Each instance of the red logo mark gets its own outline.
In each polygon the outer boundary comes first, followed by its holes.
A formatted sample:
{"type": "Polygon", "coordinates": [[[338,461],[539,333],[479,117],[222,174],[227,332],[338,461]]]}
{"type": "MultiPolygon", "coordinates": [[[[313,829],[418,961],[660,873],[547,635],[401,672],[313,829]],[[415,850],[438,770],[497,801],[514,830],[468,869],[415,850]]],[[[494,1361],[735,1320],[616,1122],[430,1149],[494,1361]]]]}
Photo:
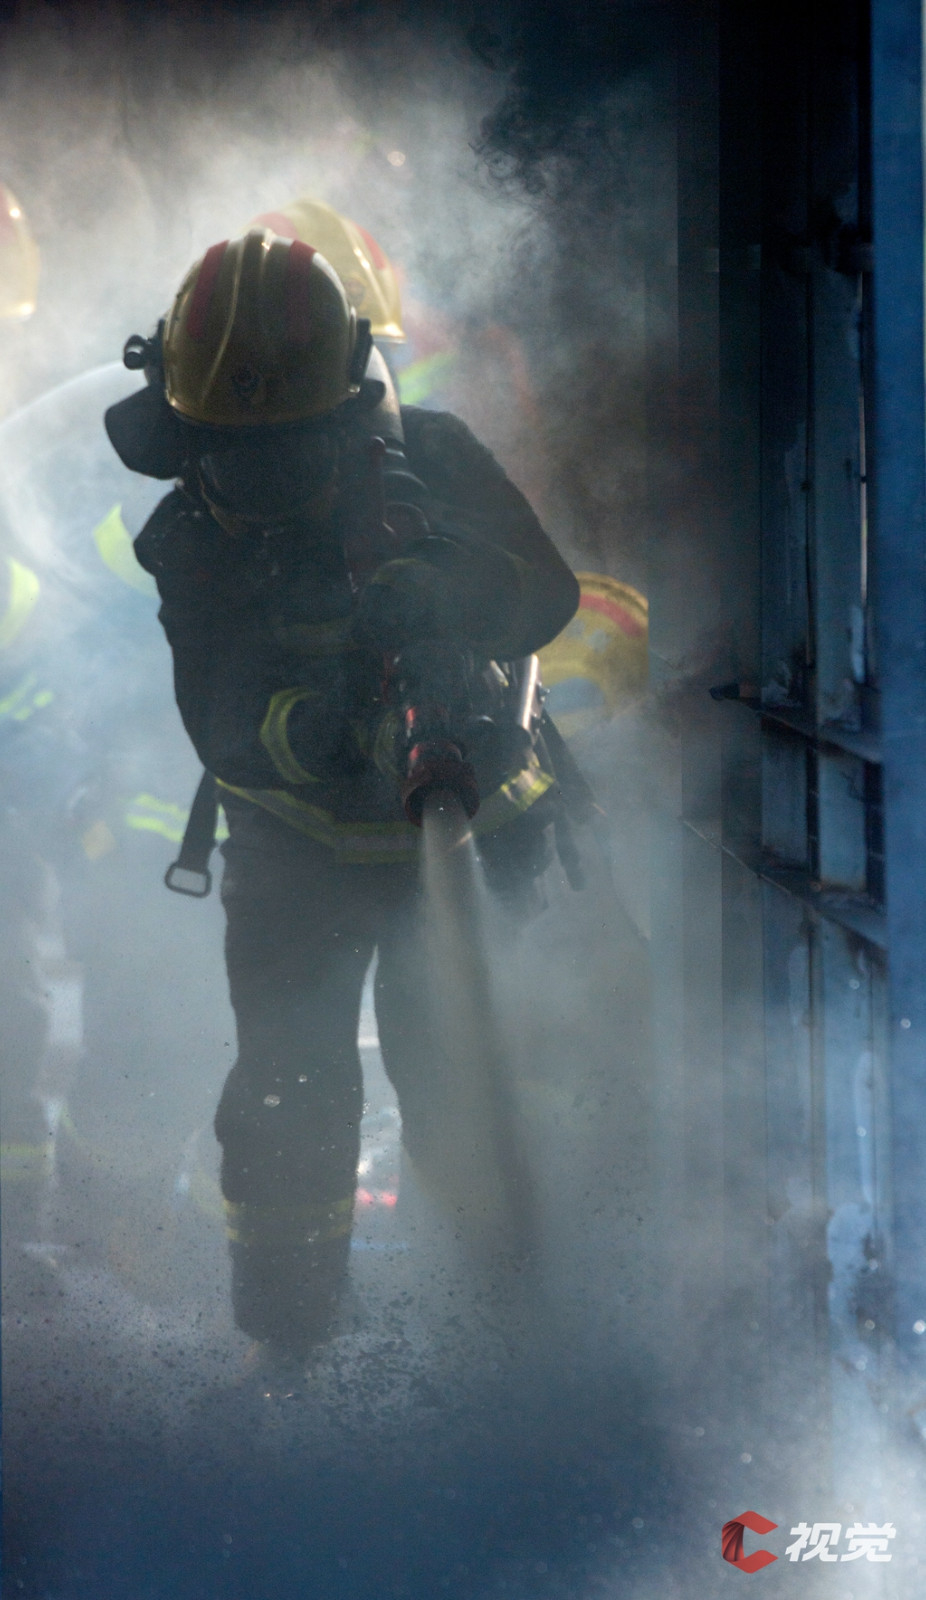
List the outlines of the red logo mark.
{"type": "Polygon", "coordinates": [[[749,1573],[756,1572],[777,1559],[775,1555],[764,1549],[757,1550],[748,1556],[743,1556],[743,1537],[745,1528],[756,1534],[765,1534],[775,1529],[778,1525],[752,1511],[747,1511],[722,1525],[722,1553],[723,1559],[743,1571],[749,1573]]]}

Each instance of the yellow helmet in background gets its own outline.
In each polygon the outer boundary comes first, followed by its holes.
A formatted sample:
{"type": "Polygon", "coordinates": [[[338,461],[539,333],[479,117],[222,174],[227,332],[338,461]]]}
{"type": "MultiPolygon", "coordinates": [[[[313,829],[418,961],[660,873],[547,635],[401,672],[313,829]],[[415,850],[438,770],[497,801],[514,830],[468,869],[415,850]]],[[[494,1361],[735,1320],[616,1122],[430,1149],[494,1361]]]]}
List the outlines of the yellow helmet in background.
{"type": "Polygon", "coordinates": [[[627,709],[646,687],[648,674],[648,602],[635,588],[602,574],[579,572],[580,598],[578,611],[564,630],[539,652],[542,680],[548,692],[546,704],[559,730],[568,738],[587,731],[627,709]]]}
{"type": "Polygon", "coordinates": [[[26,320],[35,310],[39,270],[39,253],[22,208],[10,189],[0,182],[0,319],[26,320]]]}
{"type": "Polygon", "coordinates": [[[375,239],[364,229],[323,202],[306,197],[297,199],[276,211],[262,214],[250,225],[268,228],[281,237],[299,240],[320,250],[334,268],[357,315],[370,320],[372,337],[390,342],[401,342],[405,340],[397,275],[389,260],[375,239]]]}
{"type": "Polygon", "coordinates": [[[299,240],[289,241],[259,227],[240,238],[214,244],[186,275],[164,325],[163,344],[165,394],[173,410],[192,422],[219,427],[254,427],[305,421],[329,413],[360,388],[352,373],[358,322],[335,271],[320,252],[299,240]]]}

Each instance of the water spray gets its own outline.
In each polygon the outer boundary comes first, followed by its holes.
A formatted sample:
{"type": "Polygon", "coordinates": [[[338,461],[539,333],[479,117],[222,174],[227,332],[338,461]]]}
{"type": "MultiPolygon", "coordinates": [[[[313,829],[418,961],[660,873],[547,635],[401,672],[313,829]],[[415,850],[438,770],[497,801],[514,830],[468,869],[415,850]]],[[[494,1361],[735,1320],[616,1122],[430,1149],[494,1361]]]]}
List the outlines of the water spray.
{"type": "Polygon", "coordinates": [[[429,1000],[445,1059],[444,1108],[448,1124],[442,1187],[461,1221],[461,1229],[470,1246],[483,1255],[526,1256],[535,1246],[533,1192],[508,1079],[506,1043],[498,1012],[487,945],[487,896],[468,815],[457,793],[434,786],[425,793],[422,806],[424,895],[427,932],[429,1000]]]}
{"type": "Polygon", "coordinates": [[[506,1047],[493,988],[488,943],[486,892],[471,825],[481,803],[476,769],[469,757],[470,743],[486,745],[495,734],[493,719],[474,714],[474,673],[471,655],[464,647],[429,642],[408,649],[394,662],[392,687],[399,713],[397,765],[406,816],[423,831],[422,880],[427,937],[427,997],[442,1058],[439,1064],[440,1119],[445,1130],[438,1184],[467,1242],[482,1257],[527,1255],[534,1243],[530,1185],[506,1073],[506,1047]]]}
{"type": "MultiPolygon", "coordinates": [[[[387,765],[395,775],[406,818],[423,831],[423,886],[428,955],[422,1001],[430,1009],[440,1060],[436,1062],[433,1089],[441,1171],[420,1176],[433,1182],[470,1247],[481,1257],[525,1255],[534,1245],[530,1188],[505,1070],[506,1053],[491,981],[484,883],[470,824],[480,806],[480,783],[494,789],[532,745],[531,722],[538,696],[538,667],[534,656],[510,680],[495,663],[477,662],[470,647],[454,639],[425,637],[384,655],[382,695],[387,765]]],[[[413,505],[387,503],[384,472],[389,446],[375,436],[366,445],[366,493],[359,497],[356,526],[349,530],[345,545],[354,593],[361,597],[380,563],[413,548],[428,528],[413,505]]]]}

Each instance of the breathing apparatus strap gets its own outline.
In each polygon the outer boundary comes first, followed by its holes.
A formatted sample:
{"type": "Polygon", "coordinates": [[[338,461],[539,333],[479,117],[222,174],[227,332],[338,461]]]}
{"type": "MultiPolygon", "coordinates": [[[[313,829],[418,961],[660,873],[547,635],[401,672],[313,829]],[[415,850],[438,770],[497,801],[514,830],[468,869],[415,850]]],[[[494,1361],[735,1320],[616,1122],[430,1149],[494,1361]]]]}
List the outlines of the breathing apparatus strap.
{"type": "Polygon", "coordinates": [[[218,804],[216,780],[210,772],[204,771],[199,783],[188,818],[178,858],[168,867],[164,880],[168,890],[196,898],[206,898],[211,891],[212,883],[209,861],[215,842],[218,814],[218,804]]]}

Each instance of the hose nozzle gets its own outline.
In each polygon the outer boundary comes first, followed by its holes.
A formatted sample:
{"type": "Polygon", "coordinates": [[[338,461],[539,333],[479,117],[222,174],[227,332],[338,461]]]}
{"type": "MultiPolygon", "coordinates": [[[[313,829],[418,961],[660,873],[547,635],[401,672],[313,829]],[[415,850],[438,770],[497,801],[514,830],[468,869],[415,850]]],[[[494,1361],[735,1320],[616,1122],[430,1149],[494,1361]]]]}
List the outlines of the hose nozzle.
{"type": "Polygon", "coordinates": [[[407,819],[417,826],[421,827],[425,803],[429,795],[439,791],[449,792],[457,798],[468,818],[473,818],[481,800],[474,770],[461,749],[449,735],[447,714],[439,707],[423,708],[412,706],[405,712],[405,727],[408,752],[406,774],[400,792],[407,819]]]}

